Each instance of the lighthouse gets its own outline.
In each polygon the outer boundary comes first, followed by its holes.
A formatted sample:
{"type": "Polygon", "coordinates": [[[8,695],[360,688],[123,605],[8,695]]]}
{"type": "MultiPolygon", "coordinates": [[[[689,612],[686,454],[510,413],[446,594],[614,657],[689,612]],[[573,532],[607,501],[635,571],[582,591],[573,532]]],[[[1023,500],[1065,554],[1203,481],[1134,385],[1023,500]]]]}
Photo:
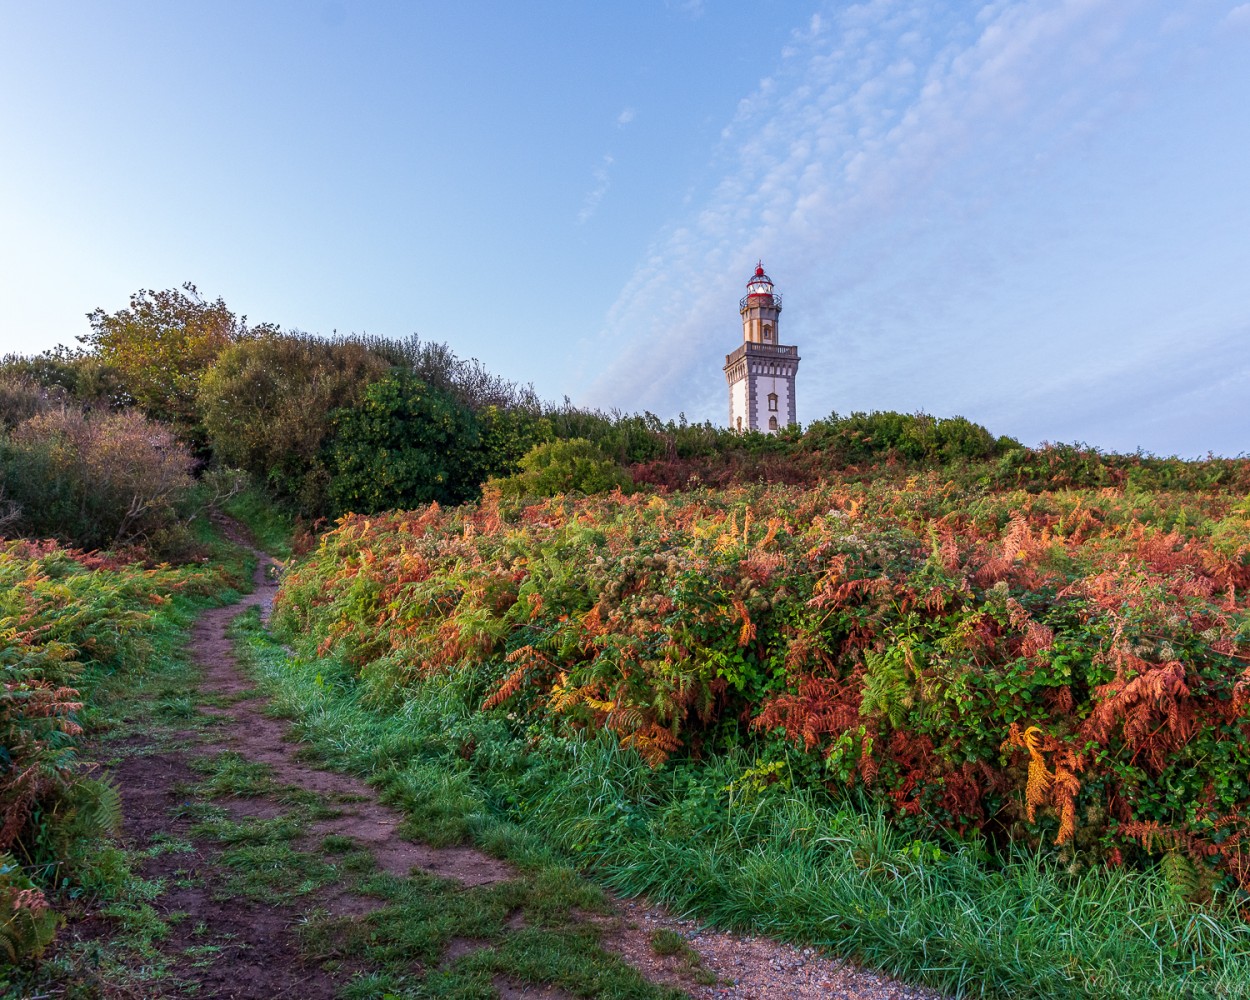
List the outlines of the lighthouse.
{"type": "Polygon", "coordinates": [[[725,358],[724,371],[728,383],[730,428],[740,431],[755,430],[773,434],[785,426],[796,424],[795,380],[800,360],[797,347],[779,344],[779,317],[782,310],[782,300],[760,261],[746,286],[747,294],[739,301],[744,342],[725,358]]]}

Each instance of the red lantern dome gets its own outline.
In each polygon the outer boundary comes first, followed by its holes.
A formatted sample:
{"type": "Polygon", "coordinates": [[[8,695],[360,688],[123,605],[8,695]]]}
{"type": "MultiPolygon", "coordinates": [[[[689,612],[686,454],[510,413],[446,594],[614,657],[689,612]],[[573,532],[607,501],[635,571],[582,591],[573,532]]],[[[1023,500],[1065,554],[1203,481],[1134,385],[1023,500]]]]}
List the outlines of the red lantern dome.
{"type": "Polygon", "coordinates": [[[760,261],[747,285],[748,296],[763,295],[772,295],[774,287],[773,283],[766,273],[760,261]]]}
{"type": "Polygon", "coordinates": [[[752,306],[773,307],[780,313],[782,298],[780,294],[775,293],[772,280],[766,273],[760,260],[746,287],[748,293],[739,301],[740,310],[752,306]]]}

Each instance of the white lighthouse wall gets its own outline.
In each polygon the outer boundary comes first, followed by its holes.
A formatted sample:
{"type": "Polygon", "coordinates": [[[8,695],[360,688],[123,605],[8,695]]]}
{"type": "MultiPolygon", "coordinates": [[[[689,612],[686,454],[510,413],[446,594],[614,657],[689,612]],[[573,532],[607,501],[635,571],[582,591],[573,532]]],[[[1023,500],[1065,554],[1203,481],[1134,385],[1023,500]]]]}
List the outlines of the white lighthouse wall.
{"type": "Polygon", "coordinates": [[[789,379],[784,376],[767,374],[758,376],[754,380],[757,429],[767,432],[770,430],[770,416],[776,416],[779,429],[787,426],[789,421],[791,388],[789,379]],[[777,393],[777,411],[770,411],[768,397],[770,393],[777,393]]]}
{"type": "Polygon", "coordinates": [[[747,391],[748,379],[741,379],[731,385],[730,390],[730,400],[731,404],[730,425],[733,430],[738,428],[738,416],[742,419],[741,425],[744,430],[748,428],[748,396],[747,391]]]}

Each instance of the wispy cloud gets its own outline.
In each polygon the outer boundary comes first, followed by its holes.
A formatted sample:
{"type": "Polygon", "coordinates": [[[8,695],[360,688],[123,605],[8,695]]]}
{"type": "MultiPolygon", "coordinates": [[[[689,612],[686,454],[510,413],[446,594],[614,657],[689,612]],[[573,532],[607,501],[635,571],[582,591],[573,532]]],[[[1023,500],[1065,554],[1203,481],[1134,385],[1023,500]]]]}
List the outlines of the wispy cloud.
{"type": "Polygon", "coordinates": [[[592,174],[595,185],[585,196],[578,218],[579,225],[584,224],[592,218],[609,189],[611,184],[610,169],[615,159],[609,154],[605,154],[600,163],[594,170],[592,174]]]}
{"type": "Polygon", "coordinates": [[[635,109],[631,107],[627,107],[621,111],[617,117],[616,122],[618,126],[623,127],[633,122],[636,117],[636,113],[635,109]]]}
{"type": "MultiPolygon", "coordinates": [[[[847,369],[859,360],[887,358],[883,381],[907,382],[977,345],[924,342],[935,316],[961,296],[978,295],[1015,255],[1027,252],[998,213],[1036,213],[1029,194],[1039,178],[1061,178],[1072,156],[1136,101],[1169,5],[1108,0],[1069,0],[1065,3],[993,2],[972,13],[943,14],[928,2],[867,1],[850,7],[832,4],[794,33],[773,67],[723,130],[716,184],[692,201],[692,210],[661,233],[620,294],[606,319],[603,343],[623,348],[590,392],[590,401],[720,418],[724,391],[715,360],[739,340],[735,303],[752,264],[761,256],[784,290],[790,288],[789,341],[800,329],[815,357],[804,362],[799,395],[821,384],[827,396],[844,389],[847,369]],[[869,315],[853,315],[856,305],[872,307],[869,315]]],[[[1034,233],[1062,229],[1064,219],[1029,218],[1034,233]]]]}

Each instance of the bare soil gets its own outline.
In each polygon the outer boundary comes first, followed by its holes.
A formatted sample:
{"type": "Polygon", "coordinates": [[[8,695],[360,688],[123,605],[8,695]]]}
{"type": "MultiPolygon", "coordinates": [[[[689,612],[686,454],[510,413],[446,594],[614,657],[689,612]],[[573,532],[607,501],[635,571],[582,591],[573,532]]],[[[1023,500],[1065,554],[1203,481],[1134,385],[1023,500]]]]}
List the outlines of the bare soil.
{"type": "MultiPolygon", "coordinates": [[[[185,789],[204,778],[191,762],[209,755],[231,752],[269,766],[277,783],[312,791],[339,812],[334,818],[317,820],[295,846],[309,851],[327,835],[346,836],[369,850],[379,868],[401,877],[419,870],[472,887],[507,880],[515,874],[507,864],[471,847],[436,848],[404,839],[399,833],[401,814],[379,803],[375,790],[354,777],[322,770],[300,761],[282,723],[265,714],[265,704],[237,667],[226,631],[234,617],[256,605],[266,616],[277,586],[266,556],[257,571],[255,591],[234,606],[206,611],[193,628],[189,650],[201,673],[202,711],[217,718],[217,725],[153,737],[150,744],[134,739],[112,774],[123,799],[126,841],[137,850],[178,841],[192,849],[163,850],[144,860],[142,875],[164,881],[165,890],[154,905],[173,927],[162,950],[176,957],[172,975],[132,995],[147,997],[215,997],[250,1000],[331,998],[359,971],[348,964],[326,969],[301,953],[295,931],[308,912],[289,905],[273,905],[232,894],[219,845],[194,837],[195,820],[184,808],[185,789]]],[[[603,931],[603,943],[653,982],[675,986],[698,998],[732,997],[744,1000],[839,997],[848,1000],[938,1000],[937,994],[882,978],[821,955],[758,938],[704,931],[639,901],[621,902],[612,916],[586,915],[603,931]],[[658,956],[651,946],[652,933],[662,928],[682,933],[693,951],[684,956],[658,956]]],[[[380,903],[333,886],[310,896],[307,905],[345,918],[360,918],[380,903]]],[[[283,814],[285,805],[263,796],[215,799],[234,818],[272,819],[283,814]]],[[[499,977],[493,983],[501,999],[563,1000],[568,995],[550,987],[521,986],[499,977]]],[[[445,952],[444,965],[490,943],[471,938],[453,938],[445,952]]],[[[78,934],[93,935],[90,926],[79,926],[78,934]]],[[[510,929],[524,926],[519,914],[510,929]]]]}

